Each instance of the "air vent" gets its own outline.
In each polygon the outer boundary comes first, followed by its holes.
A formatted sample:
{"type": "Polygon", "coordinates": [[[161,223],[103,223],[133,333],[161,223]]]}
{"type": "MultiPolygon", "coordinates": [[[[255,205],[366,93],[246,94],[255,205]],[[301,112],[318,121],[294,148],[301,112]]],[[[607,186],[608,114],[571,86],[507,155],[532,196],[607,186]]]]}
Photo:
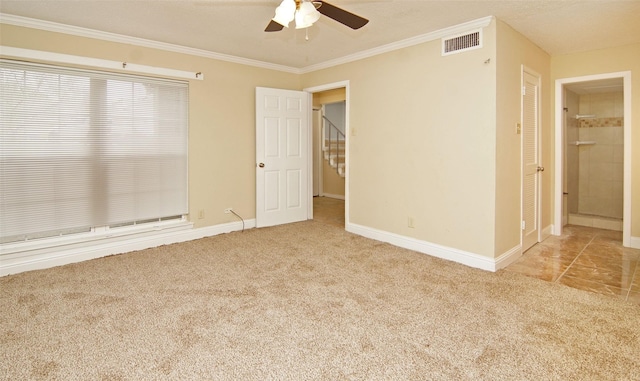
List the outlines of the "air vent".
{"type": "Polygon", "coordinates": [[[458,53],[469,50],[477,49],[482,47],[482,37],[481,28],[479,30],[445,38],[442,39],[442,55],[448,55],[458,53]]]}

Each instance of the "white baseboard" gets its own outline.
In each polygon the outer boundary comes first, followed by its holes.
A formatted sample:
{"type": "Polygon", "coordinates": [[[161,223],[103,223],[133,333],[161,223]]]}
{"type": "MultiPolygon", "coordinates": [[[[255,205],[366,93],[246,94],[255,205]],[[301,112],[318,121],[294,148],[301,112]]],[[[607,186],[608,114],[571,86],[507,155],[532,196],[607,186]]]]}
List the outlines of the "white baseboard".
{"type": "Polygon", "coordinates": [[[636,237],[632,236],[630,238],[630,246],[631,248],[640,249],[640,237],[636,237]]]}
{"type": "Polygon", "coordinates": [[[554,231],[554,226],[552,223],[541,230],[540,237],[540,242],[544,241],[544,240],[552,235],[554,231]]]}
{"type": "MultiPolygon", "coordinates": [[[[114,238],[107,238],[95,241],[35,250],[0,256],[0,276],[64,265],[92,259],[170,244],[188,241],[235,231],[243,230],[243,224],[239,221],[200,228],[172,231],[161,231],[149,232],[114,238]]],[[[245,229],[255,228],[255,219],[245,220],[245,229]]]]}
{"type": "Polygon", "coordinates": [[[347,223],[346,230],[349,232],[404,248],[412,250],[429,255],[463,264],[471,267],[494,272],[500,268],[498,265],[507,264],[516,259],[519,251],[519,247],[510,250],[496,259],[465,251],[436,244],[416,239],[351,223],[347,223]],[[515,255],[516,258],[512,259],[515,255]]]}
{"type": "MultiPolygon", "coordinates": [[[[0,257],[0,276],[70,264],[87,260],[175,243],[183,242],[242,230],[242,222],[232,222],[202,228],[165,232],[154,232],[114,239],[105,239],[98,242],[71,245],[44,250],[35,250],[31,253],[27,252],[14,255],[7,255],[0,257]]],[[[477,254],[367,227],[355,224],[347,223],[346,230],[352,233],[401,247],[487,271],[496,271],[509,265],[519,258],[521,254],[519,245],[509,250],[496,258],[490,258],[477,254]]],[[[631,237],[631,247],[640,249],[640,237],[631,237]]],[[[245,221],[245,229],[255,228],[255,219],[245,221]]],[[[548,236],[553,229],[553,224],[543,229],[543,236],[548,236]]]]}
{"type": "Polygon", "coordinates": [[[521,245],[518,245],[497,257],[495,261],[496,263],[496,270],[504,268],[511,264],[520,258],[522,254],[521,245]]]}
{"type": "Polygon", "coordinates": [[[321,196],[322,197],[332,198],[336,199],[345,200],[345,195],[339,195],[326,193],[322,193],[321,196]]]}

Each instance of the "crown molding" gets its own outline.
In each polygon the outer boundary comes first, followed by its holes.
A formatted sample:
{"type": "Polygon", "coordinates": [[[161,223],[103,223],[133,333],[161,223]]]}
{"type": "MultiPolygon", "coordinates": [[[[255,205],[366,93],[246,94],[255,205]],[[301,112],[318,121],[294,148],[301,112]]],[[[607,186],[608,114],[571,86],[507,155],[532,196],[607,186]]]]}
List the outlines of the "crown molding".
{"type": "Polygon", "coordinates": [[[255,60],[188,47],[118,34],[52,22],[8,14],[0,13],[0,23],[5,24],[60,33],[89,38],[150,48],[196,56],[256,67],[298,74],[300,74],[300,69],[292,67],[255,60]]]}
{"type": "Polygon", "coordinates": [[[207,58],[256,67],[296,74],[303,74],[344,64],[431,41],[441,38],[465,32],[472,29],[483,28],[489,25],[495,17],[489,16],[474,20],[421,35],[342,57],[302,68],[298,68],[245,58],[193,48],[123,35],[46,21],[8,14],[0,13],[0,23],[90,38],[157,49],[207,58]]]}
{"type": "Polygon", "coordinates": [[[59,64],[67,64],[80,65],[103,69],[120,70],[126,72],[132,72],[153,75],[158,75],[165,78],[172,77],[190,80],[204,80],[204,74],[201,72],[191,72],[161,67],[143,65],[125,62],[100,59],[35,50],[12,47],[0,45],[0,56],[11,57],[21,59],[51,62],[59,64]]]}
{"type": "Polygon", "coordinates": [[[349,55],[317,64],[304,67],[298,71],[302,74],[307,73],[340,65],[371,57],[385,53],[405,48],[450,36],[463,33],[473,29],[483,28],[488,26],[494,18],[493,16],[488,16],[482,18],[438,30],[425,34],[413,37],[349,55]]]}

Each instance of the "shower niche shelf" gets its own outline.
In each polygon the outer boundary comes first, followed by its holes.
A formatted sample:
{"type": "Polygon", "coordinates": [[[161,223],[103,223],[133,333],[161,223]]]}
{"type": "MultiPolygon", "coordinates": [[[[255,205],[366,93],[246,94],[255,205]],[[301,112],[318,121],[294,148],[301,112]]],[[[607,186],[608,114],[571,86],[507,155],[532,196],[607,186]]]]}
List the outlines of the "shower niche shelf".
{"type": "Polygon", "coordinates": [[[568,143],[571,145],[579,146],[584,145],[594,145],[597,143],[594,141],[573,141],[568,143]]]}

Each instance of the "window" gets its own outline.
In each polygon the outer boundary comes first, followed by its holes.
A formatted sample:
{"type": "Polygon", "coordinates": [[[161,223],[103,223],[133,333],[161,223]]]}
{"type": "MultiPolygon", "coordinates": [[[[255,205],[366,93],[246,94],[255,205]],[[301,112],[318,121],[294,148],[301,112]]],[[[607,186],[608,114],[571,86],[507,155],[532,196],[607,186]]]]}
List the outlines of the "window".
{"type": "Polygon", "coordinates": [[[72,69],[2,60],[0,69],[0,243],[21,241],[174,218],[179,218],[188,213],[188,86],[186,82],[72,69]]]}

